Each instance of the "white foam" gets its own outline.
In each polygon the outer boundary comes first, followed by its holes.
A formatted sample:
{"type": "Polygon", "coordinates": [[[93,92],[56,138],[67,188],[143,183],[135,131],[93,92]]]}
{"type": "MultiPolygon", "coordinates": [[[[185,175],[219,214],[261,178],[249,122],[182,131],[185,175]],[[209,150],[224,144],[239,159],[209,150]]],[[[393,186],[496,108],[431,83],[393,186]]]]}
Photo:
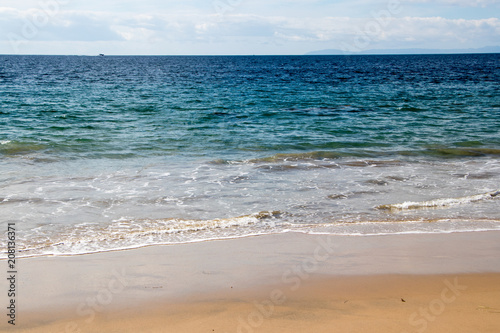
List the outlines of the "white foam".
{"type": "Polygon", "coordinates": [[[410,210],[414,209],[437,208],[443,208],[475,202],[492,199],[500,195],[500,190],[481,194],[475,195],[456,198],[445,198],[432,200],[428,201],[414,202],[409,201],[401,203],[394,204],[382,205],[376,207],[377,209],[396,210],[410,210]]]}
{"type": "Polygon", "coordinates": [[[22,242],[25,247],[19,249],[20,256],[24,257],[46,255],[67,255],[84,254],[134,248],[153,245],[179,243],[217,239],[231,238],[253,234],[260,234],[275,230],[276,222],[279,212],[272,212],[264,211],[258,213],[230,218],[206,220],[186,219],[152,219],[132,220],[124,218],[116,220],[105,226],[101,226],[97,223],[82,223],[62,231],[55,235],[47,234],[40,228],[32,229],[28,241],[22,242]]]}

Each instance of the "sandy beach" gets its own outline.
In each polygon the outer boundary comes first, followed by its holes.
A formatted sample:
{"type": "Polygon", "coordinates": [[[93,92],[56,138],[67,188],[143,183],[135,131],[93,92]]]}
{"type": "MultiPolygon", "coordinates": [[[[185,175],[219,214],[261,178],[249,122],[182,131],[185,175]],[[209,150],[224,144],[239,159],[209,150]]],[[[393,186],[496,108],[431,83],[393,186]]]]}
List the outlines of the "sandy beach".
{"type": "MultiPolygon", "coordinates": [[[[155,246],[131,250],[77,256],[28,258],[20,260],[18,288],[16,326],[8,325],[5,318],[0,325],[0,331],[40,332],[374,332],[499,332],[500,325],[500,232],[474,232],[469,233],[397,235],[354,237],[290,233],[167,246],[155,246]]],[[[7,291],[7,281],[3,280],[0,288],[7,291]]]]}

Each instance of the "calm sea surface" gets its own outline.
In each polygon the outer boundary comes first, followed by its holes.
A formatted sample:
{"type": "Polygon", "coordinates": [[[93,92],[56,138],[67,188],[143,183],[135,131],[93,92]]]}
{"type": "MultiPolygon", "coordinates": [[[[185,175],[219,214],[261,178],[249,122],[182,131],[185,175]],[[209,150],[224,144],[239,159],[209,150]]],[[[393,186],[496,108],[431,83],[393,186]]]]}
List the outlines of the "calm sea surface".
{"type": "MultiPolygon", "coordinates": [[[[281,232],[325,233],[355,235],[500,230],[500,54],[481,55],[209,57],[85,57],[63,56],[0,56],[0,222],[16,222],[19,255],[78,254],[135,247],[281,232]]],[[[0,244],[4,248],[7,238],[2,237],[0,244]]]]}

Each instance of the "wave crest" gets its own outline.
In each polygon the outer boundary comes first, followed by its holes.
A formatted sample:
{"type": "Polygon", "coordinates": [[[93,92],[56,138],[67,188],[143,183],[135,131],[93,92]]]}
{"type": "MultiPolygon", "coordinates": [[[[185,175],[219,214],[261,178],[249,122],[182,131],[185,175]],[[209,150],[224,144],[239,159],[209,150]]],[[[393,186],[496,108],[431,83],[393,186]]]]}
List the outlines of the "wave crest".
{"type": "Polygon", "coordinates": [[[452,206],[460,205],[475,202],[487,200],[500,196],[500,190],[481,194],[456,198],[444,198],[427,201],[415,202],[407,202],[392,204],[388,204],[377,206],[376,209],[384,210],[397,211],[410,210],[432,208],[446,208],[452,206]]]}
{"type": "Polygon", "coordinates": [[[241,233],[241,228],[248,229],[249,234],[255,225],[274,227],[276,219],[280,218],[284,213],[277,211],[262,211],[260,212],[236,217],[219,219],[180,219],[176,218],[154,219],[118,219],[103,227],[93,223],[85,223],[69,228],[64,232],[59,233],[57,237],[51,236],[42,232],[29,235],[24,243],[24,248],[19,248],[20,256],[35,256],[47,254],[59,254],[63,255],[91,253],[134,248],[152,245],[197,241],[228,236],[237,236],[245,233],[241,233]]]}

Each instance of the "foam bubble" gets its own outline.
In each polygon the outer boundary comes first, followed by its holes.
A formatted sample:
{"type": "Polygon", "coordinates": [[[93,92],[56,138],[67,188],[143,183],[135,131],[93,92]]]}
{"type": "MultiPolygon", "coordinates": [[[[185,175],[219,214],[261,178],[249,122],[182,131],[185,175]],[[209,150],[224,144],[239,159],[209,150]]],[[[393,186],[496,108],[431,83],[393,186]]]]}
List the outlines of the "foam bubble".
{"type": "Polygon", "coordinates": [[[105,226],[95,223],[82,223],[55,234],[47,234],[40,228],[33,229],[31,235],[21,243],[25,246],[19,248],[19,256],[61,255],[82,254],[134,248],[143,246],[209,240],[243,236],[268,232],[276,226],[276,222],[283,213],[278,211],[263,211],[253,214],[229,218],[205,220],[169,218],[163,219],[128,219],[124,218],[116,220],[105,226]]]}
{"type": "Polygon", "coordinates": [[[456,198],[446,198],[431,200],[430,201],[412,202],[410,201],[401,203],[393,204],[381,205],[376,207],[377,209],[388,210],[410,210],[415,209],[438,208],[444,208],[476,202],[487,200],[497,197],[500,193],[500,190],[481,194],[468,196],[456,198]]]}

